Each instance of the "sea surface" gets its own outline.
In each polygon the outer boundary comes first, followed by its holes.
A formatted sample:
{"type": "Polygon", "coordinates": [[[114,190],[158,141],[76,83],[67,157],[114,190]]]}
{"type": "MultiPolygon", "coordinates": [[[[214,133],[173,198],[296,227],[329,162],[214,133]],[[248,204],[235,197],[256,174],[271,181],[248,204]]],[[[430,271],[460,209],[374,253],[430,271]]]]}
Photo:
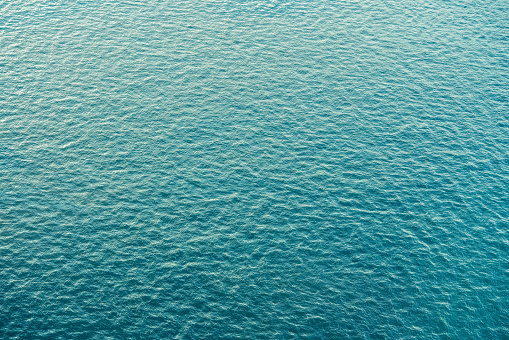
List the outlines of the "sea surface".
{"type": "Polygon", "coordinates": [[[356,1],[308,0],[144,0],[7,0],[0,3],[0,339],[509,339],[509,2],[504,0],[363,0],[356,1]]]}

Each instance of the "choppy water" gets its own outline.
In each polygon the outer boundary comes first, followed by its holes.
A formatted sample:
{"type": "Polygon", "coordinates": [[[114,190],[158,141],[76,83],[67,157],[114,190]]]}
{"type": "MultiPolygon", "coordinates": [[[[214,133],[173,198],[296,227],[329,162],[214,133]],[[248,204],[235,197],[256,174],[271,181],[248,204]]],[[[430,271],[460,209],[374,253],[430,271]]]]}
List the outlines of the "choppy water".
{"type": "Polygon", "coordinates": [[[509,3],[505,1],[414,0],[392,1],[211,1],[32,1],[1,1],[0,7],[0,338],[27,339],[169,339],[233,338],[280,339],[303,338],[342,339],[426,338],[509,339],[509,3]]]}

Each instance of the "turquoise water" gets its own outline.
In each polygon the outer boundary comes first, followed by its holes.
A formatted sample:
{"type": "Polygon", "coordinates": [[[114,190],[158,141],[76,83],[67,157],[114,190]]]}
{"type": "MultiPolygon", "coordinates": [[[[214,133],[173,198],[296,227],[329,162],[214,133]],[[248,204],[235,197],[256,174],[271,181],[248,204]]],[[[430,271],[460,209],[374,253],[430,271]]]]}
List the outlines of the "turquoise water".
{"type": "Polygon", "coordinates": [[[317,1],[114,1],[1,1],[0,7],[0,339],[294,339],[388,339],[411,338],[442,339],[509,339],[509,3],[505,1],[413,0],[317,1]]]}

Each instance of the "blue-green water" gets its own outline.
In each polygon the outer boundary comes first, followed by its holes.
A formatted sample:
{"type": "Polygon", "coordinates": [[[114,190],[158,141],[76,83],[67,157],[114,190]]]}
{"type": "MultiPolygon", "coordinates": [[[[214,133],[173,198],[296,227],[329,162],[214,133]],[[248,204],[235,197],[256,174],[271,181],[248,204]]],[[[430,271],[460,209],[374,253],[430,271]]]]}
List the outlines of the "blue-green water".
{"type": "Polygon", "coordinates": [[[232,339],[236,338],[271,339],[392,339],[396,338],[509,339],[509,3],[505,1],[416,0],[316,1],[115,1],[13,0],[0,3],[0,339],[232,339]]]}

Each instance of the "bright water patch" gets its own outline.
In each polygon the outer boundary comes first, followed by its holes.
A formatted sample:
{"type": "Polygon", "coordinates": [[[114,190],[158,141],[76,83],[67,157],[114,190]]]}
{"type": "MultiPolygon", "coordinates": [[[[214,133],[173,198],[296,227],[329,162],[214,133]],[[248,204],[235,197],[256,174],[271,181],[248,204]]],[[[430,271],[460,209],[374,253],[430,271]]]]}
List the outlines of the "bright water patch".
{"type": "Polygon", "coordinates": [[[40,1],[5,1],[0,7],[0,338],[137,338],[141,339],[256,338],[472,338],[503,339],[509,337],[509,198],[509,6],[504,1],[171,1],[40,1]]]}

